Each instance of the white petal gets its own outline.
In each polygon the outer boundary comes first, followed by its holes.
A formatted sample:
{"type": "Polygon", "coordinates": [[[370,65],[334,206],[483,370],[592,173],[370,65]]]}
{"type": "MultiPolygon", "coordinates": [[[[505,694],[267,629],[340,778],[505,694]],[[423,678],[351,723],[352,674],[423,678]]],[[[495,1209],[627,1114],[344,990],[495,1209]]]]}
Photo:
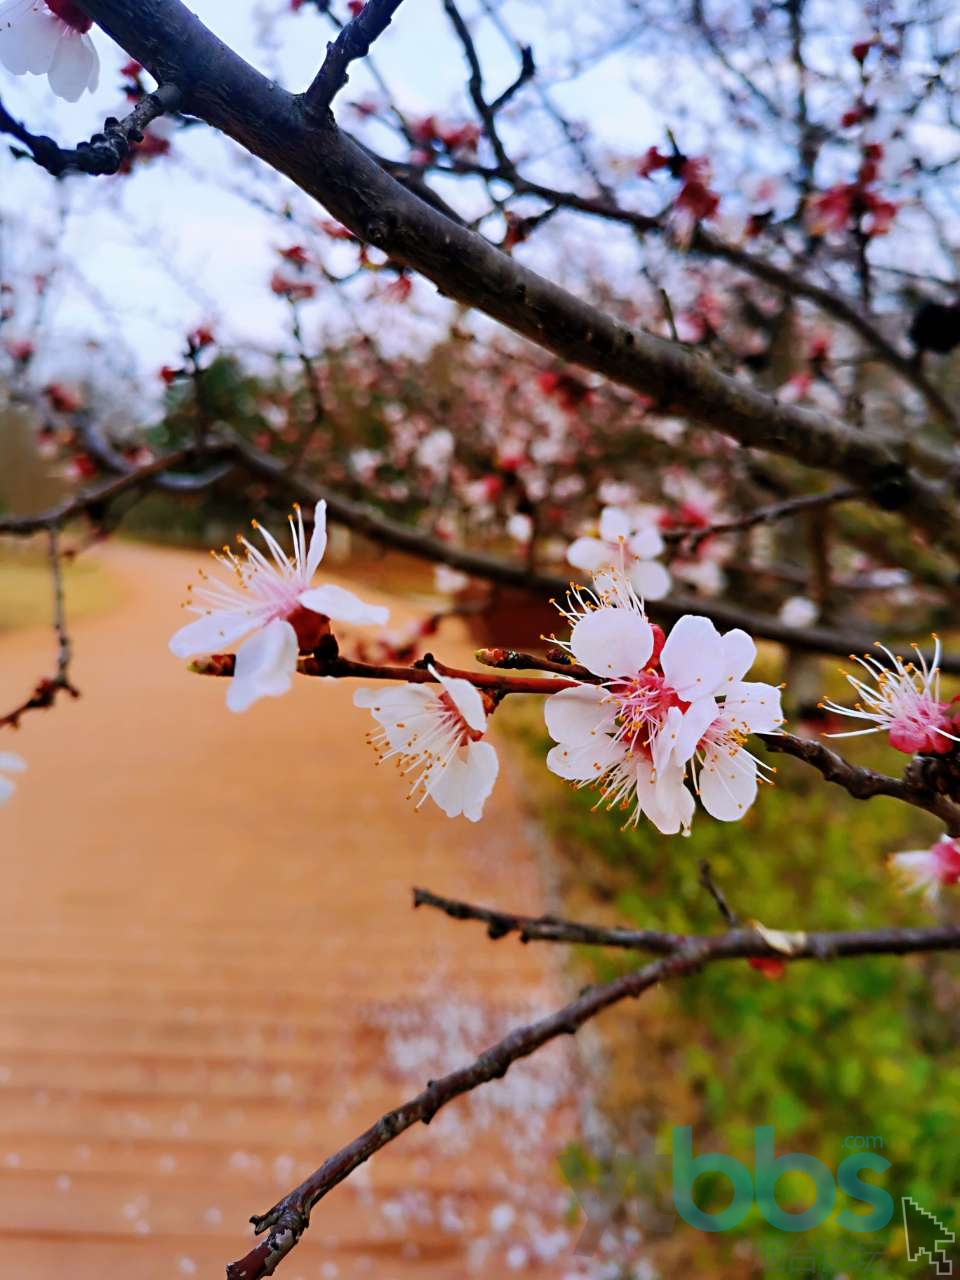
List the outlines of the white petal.
{"type": "Polygon", "coordinates": [[[207,614],[188,624],[176,632],[169,642],[169,648],[174,655],[183,659],[219,652],[228,649],[262,623],[262,617],[253,611],[238,613],[214,612],[207,614]]]}
{"type": "Polygon", "coordinates": [[[436,692],[427,686],[403,685],[399,686],[357,690],[354,696],[354,706],[368,709],[383,729],[390,749],[406,754],[417,754],[417,740],[434,727],[442,711],[436,692]]]}
{"type": "Polygon", "coordinates": [[[499,773],[499,760],[496,752],[492,745],[486,742],[471,742],[467,747],[467,773],[464,792],[463,814],[469,820],[475,822],[480,820],[485,802],[491,793],[499,773]]]}
{"type": "Polygon", "coordinates": [[[653,647],[653,634],[649,623],[639,614],[624,608],[603,607],[587,615],[576,623],[571,634],[571,651],[575,659],[593,673],[602,677],[637,674],[643,669],[650,657],[653,647]]]}
{"type": "Polygon", "coordinates": [[[464,816],[475,822],[481,818],[484,803],[492,790],[500,767],[496,752],[489,743],[470,743],[463,754],[458,753],[444,769],[436,771],[427,786],[428,793],[448,817],[464,816]]]}
{"type": "Polygon", "coordinates": [[[297,665],[298,645],[296,633],[291,625],[282,619],[276,619],[242,645],[236,655],[235,673],[228,690],[227,703],[229,709],[236,712],[244,711],[260,698],[281,696],[290,689],[297,665]]]}
{"type": "Polygon", "coordinates": [[[747,732],[762,733],[773,732],[782,725],[784,720],[781,703],[781,690],[764,682],[747,682],[733,685],[727,692],[723,705],[723,713],[726,718],[747,732]]]}
{"type": "Polygon", "coordinates": [[[593,537],[586,536],[576,539],[567,550],[567,562],[575,567],[591,573],[603,566],[611,563],[614,558],[610,548],[602,541],[593,537]]]}
{"type": "Polygon", "coordinates": [[[684,784],[684,773],[682,768],[672,766],[655,774],[650,763],[639,758],[634,765],[639,807],[662,834],[669,835],[677,834],[682,828],[685,834],[689,832],[696,803],[684,784]]]}
{"type": "Polygon", "coordinates": [[[663,539],[659,531],[651,524],[631,535],[628,542],[628,548],[632,555],[641,559],[652,559],[660,555],[664,549],[663,539]]]}
{"type": "Polygon", "coordinates": [[[744,751],[739,749],[732,754],[723,750],[712,750],[708,752],[699,776],[699,791],[701,802],[709,814],[721,821],[734,821],[740,819],[752,804],[757,794],[756,765],[752,758],[744,751]]]}
{"type": "Polygon", "coordinates": [[[78,36],[76,32],[68,31],[61,36],[48,72],[49,85],[57,95],[69,102],[77,102],[89,87],[95,87],[99,79],[99,59],[93,43],[86,37],[78,36]]]}
{"type": "Polygon", "coordinates": [[[741,629],[733,629],[722,636],[721,643],[726,669],[724,674],[727,683],[739,682],[750,669],[756,659],[756,646],[749,634],[741,629]]]}
{"type": "Polygon", "coordinates": [[[687,702],[714,694],[726,673],[720,635],[710,619],[695,615],[686,615],[678,620],[667,639],[661,654],[661,667],[667,683],[687,702]]]}
{"type": "Polygon", "coordinates": [[[675,763],[682,765],[691,759],[701,738],[720,713],[720,709],[714,698],[697,699],[682,715],[679,734],[673,755],[675,763]]]}
{"type": "Polygon", "coordinates": [[[348,590],[331,584],[303,591],[298,597],[299,603],[310,610],[336,621],[364,625],[384,625],[389,619],[389,610],[382,606],[376,606],[368,604],[348,590]]]}
{"type": "Polygon", "coordinates": [[[6,804],[14,794],[16,789],[15,784],[8,779],[0,776],[0,807],[6,804]]]}
{"type": "Polygon", "coordinates": [[[10,6],[0,11],[0,63],[15,75],[47,73],[56,54],[60,37],[59,25],[45,8],[33,3],[10,6]]]}
{"type": "Polygon", "coordinates": [[[669,594],[671,582],[670,574],[663,565],[654,560],[636,560],[629,566],[628,575],[635,590],[641,599],[654,601],[663,599],[669,594]]]}
{"type": "Polygon", "coordinates": [[[311,582],[324,556],[327,544],[326,517],[326,500],[321,500],[316,504],[314,514],[314,524],[306,560],[306,581],[311,582]]]}
{"type": "Polygon", "coordinates": [[[612,724],[615,711],[608,694],[596,686],[582,685],[575,688],[564,689],[548,697],[544,704],[544,714],[547,730],[555,741],[569,745],[578,746],[595,740],[602,731],[603,726],[612,724]]]}
{"type": "Polygon", "coordinates": [[[440,684],[450,697],[466,723],[473,730],[482,732],[486,729],[487,719],[482,697],[477,688],[468,681],[460,678],[450,678],[442,675],[431,665],[428,670],[438,679],[440,684]]]}
{"type": "Polygon", "coordinates": [[[615,544],[621,539],[625,540],[630,536],[631,528],[631,522],[626,512],[620,508],[609,506],[604,508],[601,514],[599,525],[600,538],[605,542],[615,544]]]}
{"type": "Polygon", "coordinates": [[[23,773],[27,768],[26,762],[20,756],[13,753],[0,753],[0,772],[7,773],[23,773]]]}
{"type": "Polygon", "coordinates": [[[567,780],[585,782],[597,779],[623,760],[627,749],[604,734],[593,741],[575,746],[558,745],[551,749],[546,758],[547,767],[558,776],[567,780]]]}

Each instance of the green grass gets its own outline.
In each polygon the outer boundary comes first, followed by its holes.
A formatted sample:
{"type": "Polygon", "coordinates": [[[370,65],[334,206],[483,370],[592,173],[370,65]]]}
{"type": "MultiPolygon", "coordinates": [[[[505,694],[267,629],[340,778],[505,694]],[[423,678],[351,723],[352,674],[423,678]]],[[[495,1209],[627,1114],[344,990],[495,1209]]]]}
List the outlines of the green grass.
{"type": "MultiPolygon", "coordinates": [[[[13,549],[4,548],[0,555],[0,632],[48,624],[52,615],[52,587],[49,566],[45,557],[33,548],[13,549]]],[[[92,560],[81,558],[64,565],[64,580],[67,615],[70,622],[109,611],[120,599],[119,587],[103,567],[92,560]]]]}
{"type": "MultiPolygon", "coordinates": [[[[788,1151],[814,1154],[836,1173],[845,1136],[880,1135],[891,1167],[879,1178],[898,1208],[889,1225],[874,1237],[856,1237],[833,1224],[848,1200],[841,1192],[832,1218],[806,1238],[822,1247],[862,1239],[886,1250],[880,1274],[906,1277],[918,1273],[904,1258],[899,1196],[908,1193],[960,1233],[954,1206],[960,1176],[960,1061],[956,1048],[960,1009],[954,957],[913,957],[796,964],[782,980],[770,981],[743,962],[719,965],[606,1017],[610,1068],[604,1102],[618,1131],[627,1135],[639,1116],[653,1117],[660,1150],[669,1152],[674,1125],[693,1125],[694,1152],[727,1151],[753,1170],[754,1126],[774,1125],[777,1155],[788,1151]],[[612,1028],[618,1013],[628,1028],[612,1028]]],[[[722,926],[715,905],[698,883],[698,861],[706,858],[739,916],[774,928],[819,930],[933,923],[921,900],[898,894],[884,866],[885,853],[927,845],[940,829],[926,814],[888,800],[858,803],[798,762],[777,756],[777,786],[763,788],[751,812],[738,824],[721,824],[699,810],[690,839],[661,837],[648,822],[635,831],[621,829],[622,815],[593,811],[594,792],[574,790],[547,774],[541,763],[548,744],[537,712],[508,704],[505,718],[527,757],[531,795],[559,851],[566,913],[669,930],[713,932],[722,926]]],[[[738,1241],[783,1238],[753,1210],[740,1228],[708,1238],[679,1221],[668,1249],[687,1247],[700,1275],[751,1275],[750,1265],[734,1254],[738,1241]]],[[[584,949],[578,959],[595,979],[607,979],[644,960],[584,949]]],[[[855,745],[860,762],[898,773],[906,761],[881,742],[855,745]]],[[[729,1182],[697,1182],[697,1202],[704,1208],[722,1209],[730,1200],[729,1182]]],[[[781,1205],[802,1210],[810,1201],[805,1178],[793,1188],[786,1178],[777,1188],[781,1205]]]]}

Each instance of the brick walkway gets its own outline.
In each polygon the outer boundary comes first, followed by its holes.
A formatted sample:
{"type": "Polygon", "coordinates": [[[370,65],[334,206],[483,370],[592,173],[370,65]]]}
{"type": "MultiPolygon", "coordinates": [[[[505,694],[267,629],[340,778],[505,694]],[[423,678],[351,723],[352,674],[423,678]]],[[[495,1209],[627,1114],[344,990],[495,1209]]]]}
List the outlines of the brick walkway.
{"type": "MultiPolygon", "coordinates": [[[[185,584],[201,556],[114,545],[99,553],[126,590],[125,605],[112,616],[78,625],[76,677],[86,695],[4,737],[31,765],[14,802],[0,815],[0,854],[6,911],[0,938],[0,1241],[5,1275],[18,1280],[165,1280],[182,1275],[217,1276],[249,1247],[248,1216],[267,1207],[323,1158],[434,1075],[468,1059],[512,1023],[552,1006],[562,997],[546,950],[487,942],[482,930],[409,910],[410,885],[536,911],[541,895],[517,797],[506,772],[482,825],[448,821],[433,807],[414,813],[393,770],[375,770],[364,739],[367,723],[344,684],[303,683],[293,695],[234,718],[223,708],[224,685],[189,676],[165,650],[185,584]]],[[[305,1240],[279,1272],[290,1280],[370,1275],[381,1280],[509,1274],[577,1275],[560,1216],[565,1202],[552,1157],[573,1135],[568,1046],[555,1047],[398,1142],[325,1202],[305,1240]]],[[[11,705],[49,665],[49,636],[25,633],[0,639],[0,698],[11,705]]],[[[468,655],[465,636],[452,626],[441,648],[456,660],[468,655]]]]}

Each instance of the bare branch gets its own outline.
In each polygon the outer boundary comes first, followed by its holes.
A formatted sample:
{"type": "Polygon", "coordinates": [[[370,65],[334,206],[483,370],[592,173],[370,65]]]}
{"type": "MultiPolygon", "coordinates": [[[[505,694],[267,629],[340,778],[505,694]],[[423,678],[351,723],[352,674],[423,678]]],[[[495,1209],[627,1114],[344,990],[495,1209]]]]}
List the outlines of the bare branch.
{"type": "Polygon", "coordinates": [[[334,41],[328,43],[326,56],[320,70],[303,97],[308,114],[318,118],[328,112],[335,97],[348,82],[348,68],[351,62],[366,56],[374,42],[379,38],[390,24],[402,0],[368,0],[360,12],[343,27],[334,41]]]}
{"type": "Polygon", "coordinates": [[[30,697],[12,711],[0,717],[0,727],[19,728],[22,717],[29,712],[53,707],[59,695],[63,693],[75,699],[80,697],[80,692],[70,679],[71,645],[66,619],[62,570],[62,559],[59,544],[59,533],[56,526],[51,526],[47,529],[48,539],[48,551],[53,589],[53,625],[57,641],[57,663],[54,675],[39,681],[30,697]]]}
{"type": "Polygon", "coordinates": [[[712,937],[687,937],[673,952],[638,970],[588,990],[559,1011],[513,1031],[466,1066],[429,1083],[417,1096],[385,1115],[357,1138],[327,1159],[314,1173],[265,1214],[251,1219],[256,1232],[266,1238],[227,1270],[228,1280],[259,1280],[270,1275],[293,1249],[309,1225],[312,1210],[330,1191],[349,1177],[352,1172],[404,1132],[419,1123],[429,1124],[437,1112],[455,1099],[505,1075],[511,1066],[560,1036],[573,1034],[596,1015],[621,1001],[637,997],[662,982],[692,974],[709,962],[728,959],[775,958],[785,961],[924,952],[960,949],[960,926],[927,930],[913,929],[785,935],[790,951],[775,949],[757,930],[737,930],[712,937]]]}
{"type": "Polygon", "coordinates": [[[76,149],[64,149],[49,137],[32,134],[0,104],[0,133],[6,133],[17,139],[36,163],[58,178],[69,172],[100,176],[116,174],[134,145],[143,141],[143,133],[150,123],[167,113],[177,110],[182,95],[176,85],[168,83],[142,98],[132,112],[122,120],[111,117],[107,118],[102,132],[94,135],[89,142],[81,142],[76,149]]]}
{"type": "MultiPolygon", "coordinates": [[[[818,741],[799,737],[786,733],[757,735],[771,751],[789,755],[812,766],[828,781],[842,787],[855,799],[866,800],[879,796],[885,796],[927,811],[943,821],[950,836],[960,836],[960,804],[936,789],[929,768],[916,768],[916,760],[926,761],[935,769],[945,770],[956,764],[952,756],[936,757],[915,757],[902,778],[895,778],[851,763],[818,741]]],[[[952,789],[960,789],[960,780],[954,780],[952,789]]]]}

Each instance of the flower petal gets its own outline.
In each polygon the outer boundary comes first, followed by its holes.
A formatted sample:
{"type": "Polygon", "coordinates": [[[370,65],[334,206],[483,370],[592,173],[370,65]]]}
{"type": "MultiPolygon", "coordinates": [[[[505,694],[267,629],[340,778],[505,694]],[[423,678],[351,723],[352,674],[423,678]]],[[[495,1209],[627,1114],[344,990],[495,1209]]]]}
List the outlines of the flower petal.
{"type": "Polygon", "coordinates": [[[263,616],[251,610],[242,612],[211,612],[186,625],[176,632],[169,642],[170,651],[179,658],[186,659],[205,654],[220,652],[233,646],[238,641],[262,624],[263,616]]]}
{"type": "Polygon", "coordinates": [[[628,567],[628,576],[637,594],[644,600],[661,600],[669,594],[671,583],[671,577],[665,566],[654,560],[636,560],[628,567]]]}
{"type": "Polygon", "coordinates": [[[428,793],[447,816],[452,818],[462,815],[475,822],[481,818],[484,804],[491,792],[499,771],[499,761],[495,750],[490,743],[469,743],[465,752],[457,754],[445,768],[436,770],[427,785],[428,793]]]}
{"type": "Polygon", "coordinates": [[[610,548],[602,541],[594,537],[585,536],[578,538],[569,546],[566,556],[568,563],[575,567],[591,573],[603,566],[611,563],[614,558],[610,548]]]}
{"type": "Polygon", "coordinates": [[[482,696],[475,686],[465,679],[448,677],[442,675],[431,665],[428,670],[435,676],[442,687],[447,693],[468,726],[474,731],[483,732],[487,726],[487,719],[482,696]]]}
{"type": "Polygon", "coordinates": [[[628,548],[631,554],[640,559],[652,559],[660,555],[664,549],[664,542],[659,530],[652,525],[648,525],[634,533],[628,540],[628,548]]]}
{"type": "Polygon", "coordinates": [[[326,513],[327,505],[325,500],[321,500],[315,505],[314,516],[314,524],[306,559],[305,581],[310,582],[314,577],[326,551],[327,542],[326,513]]]}
{"type": "Polygon", "coordinates": [[[242,645],[236,655],[235,673],[228,690],[227,707],[234,712],[246,711],[259,698],[281,696],[290,689],[297,665],[298,643],[295,629],[283,619],[276,619],[242,645]]]}
{"type": "Polygon", "coordinates": [[[601,735],[595,740],[574,746],[560,744],[551,749],[546,758],[547,767],[558,776],[570,781],[586,782],[597,779],[623,760],[626,754],[626,748],[605,735],[601,735]]]}
{"type": "Polygon", "coordinates": [[[95,88],[99,80],[99,58],[95,47],[90,39],[68,31],[61,35],[48,72],[49,84],[54,93],[68,102],[77,102],[88,88],[95,88]]]}
{"type": "Polygon", "coordinates": [[[27,768],[26,762],[20,756],[13,753],[0,753],[0,773],[23,773],[27,768]]]}
{"type": "Polygon", "coordinates": [[[368,604],[346,589],[329,584],[299,593],[298,602],[305,607],[332,620],[360,625],[384,625],[389,619],[389,611],[386,607],[368,604]]]}
{"type": "Polygon", "coordinates": [[[602,509],[599,525],[599,534],[602,541],[616,545],[620,539],[627,540],[631,532],[631,522],[629,517],[623,509],[617,507],[609,506],[602,509]]]}
{"type": "Polygon", "coordinates": [[[757,794],[756,765],[749,753],[739,749],[734,752],[713,749],[708,751],[698,779],[700,801],[709,814],[721,821],[734,821],[742,818],[753,802],[757,794]]]}
{"type": "Polygon", "coordinates": [[[684,773],[682,768],[672,768],[664,773],[658,773],[654,787],[645,789],[643,801],[644,813],[663,835],[673,835],[682,831],[685,836],[689,834],[695,810],[694,798],[684,784],[684,773]]]}
{"type": "Polygon", "coordinates": [[[710,619],[696,615],[686,615],[680,618],[669,634],[661,654],[661,667],[667,683],[686,701],[690,702],[713,694],[722,682],[725,674],[725,664],[720,635],[710,619]]]}
{"type": "Polygon", "coordinates": [[[570,641],[571,651],[575,659],[593,673],[602,677],[637,674],[644,668],[653,650],[653,631],[643,616],[629,609],[612,607],[602,607],[580,619],[573,628],[570,641]]]}
{"type": "Polygon", "coordinates": [[[615,712],[609,696],[598,686],[582,685],[577,687],[563,689],[548,697],[544,704],[544,714],[547,730],[556,742],[574,746],[579,746],[595,740],[606,724],[612,726],[615,712]]]}
{"type": "Polygon", "coordinates": [[[743,676],[749,671],[756,659],[756,645],[748,633],[741,629],[734,629],[724,634],[720,640],[726,669],[725,674],[726,682],[731,684],[742,680],[743,676]]]}
{"type": "Polygon", "coordinates": [[[491,793],[499,773],[499,758],[493,746],[486,742],[472,742],[466,747],[467,759],[467,775],[464,790],[463,814],[469,820],[475,822],[480,820],[485,802],[491,793]]]}
{"type": "Polygon", "coordinates": [[[31,0],[26,3],[17,3],[0,8],[0,63],[13,74],[45,74],[49,69],[57,51],[60,34],[59,26],[48,11],[31,0]]]}
{"type": "Polygon", "coordinates": [[[5,777],[0,776],[0,807],[6,804],[12,797],[15,792],[16,788],[15,784],[5,777]]]}
{"type": "Polygon", "coordinates": [[[773,732],[783,724],[784,720],[781,703],[781,690],[764,682],[747,682],[736,684],[729,688],[723,703],[723,715],[744,732],[765,733],[773,732]]]}

